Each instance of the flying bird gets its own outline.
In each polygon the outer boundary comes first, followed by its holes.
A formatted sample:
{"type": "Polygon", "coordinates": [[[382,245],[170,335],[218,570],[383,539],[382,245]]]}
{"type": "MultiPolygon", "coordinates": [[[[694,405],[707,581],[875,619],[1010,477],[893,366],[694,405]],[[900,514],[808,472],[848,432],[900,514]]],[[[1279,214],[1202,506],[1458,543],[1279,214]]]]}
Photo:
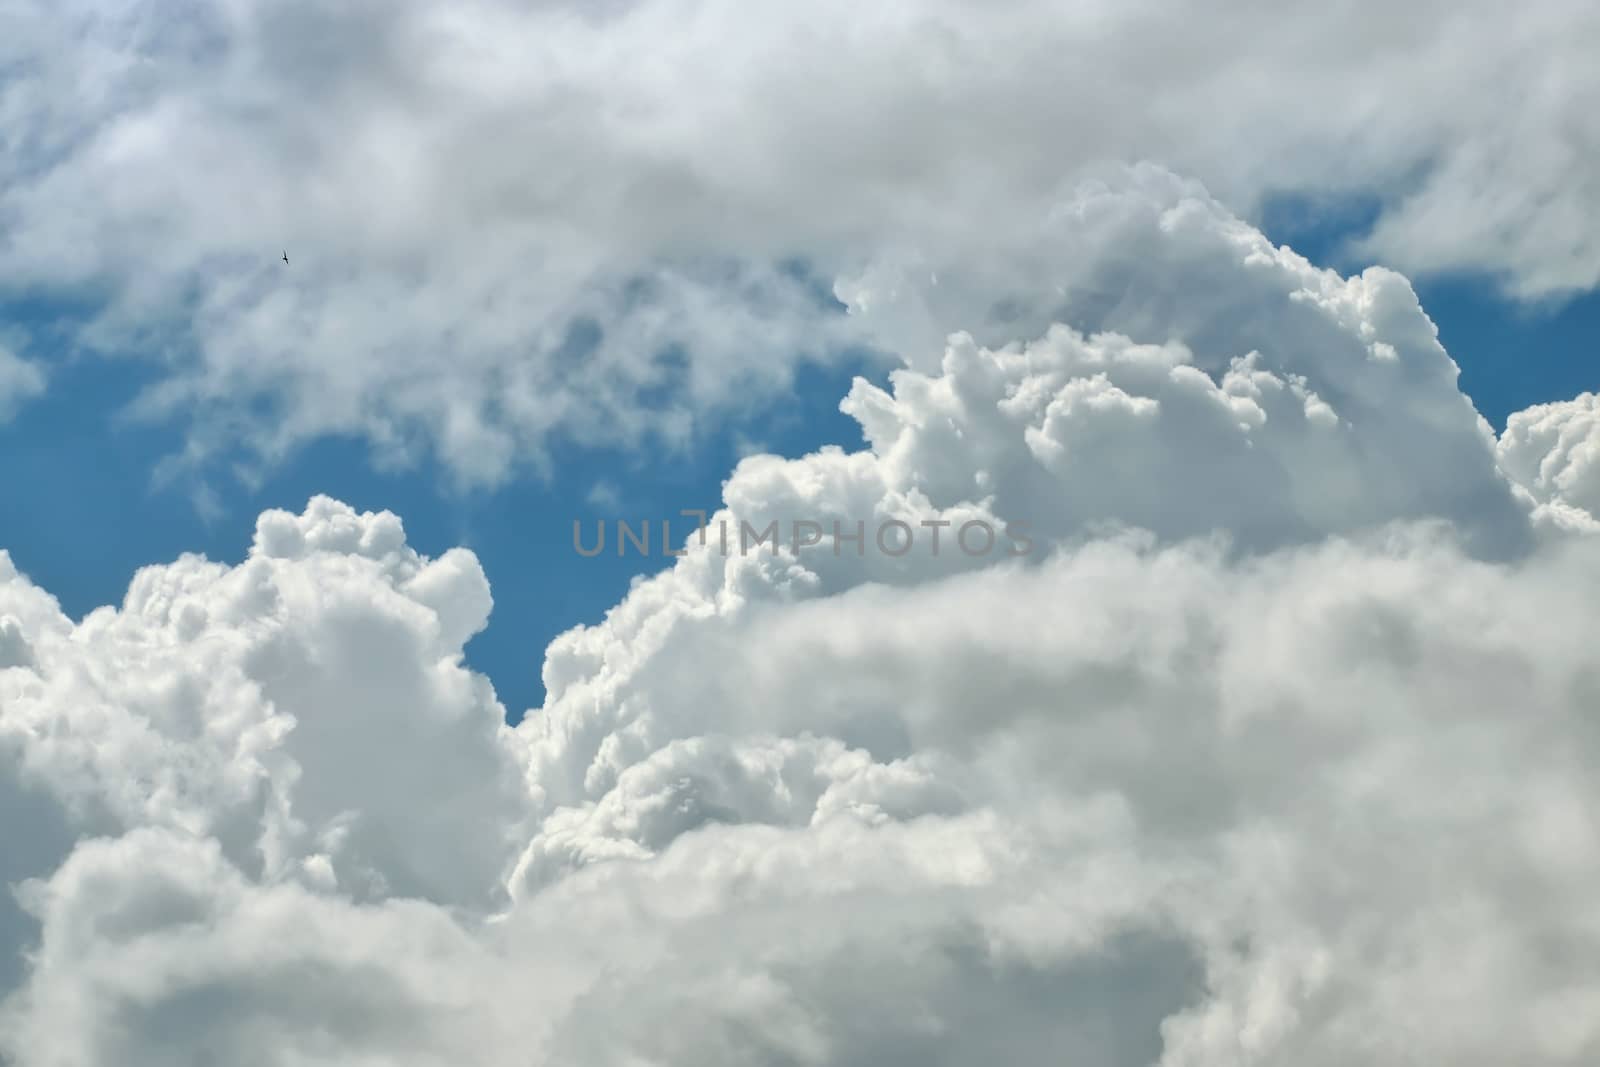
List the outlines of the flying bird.
{"type": "Polygon", "coordinates": [[[286,251],[286,249],[283,254],[283,260],[286,264],[289,262],[286,251]]]}

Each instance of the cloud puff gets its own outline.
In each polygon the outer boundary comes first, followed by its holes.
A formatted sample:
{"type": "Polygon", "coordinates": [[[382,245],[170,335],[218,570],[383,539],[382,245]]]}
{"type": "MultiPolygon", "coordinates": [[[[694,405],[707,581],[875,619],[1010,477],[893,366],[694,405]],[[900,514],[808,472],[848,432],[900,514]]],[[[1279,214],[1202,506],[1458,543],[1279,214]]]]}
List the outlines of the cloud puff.
{"type": "Polygon", "coordinates": [[[1586,393],[1570,401],[1536,405],[1511,416],[1498,444],[1499,463],[1543,505],[1558,513],[1590,518],[1600,516],[1600,395],[1586,393]]]}
{"type": "Polygon", "coordinates": [[[0,423],[10,420],[24,402],[44,392],[46,381],[42,368],[35,362],[22,359],[0,342],[0,423]]]}
{"type": "Polygon", "coordinates": [[[462,649],[493,608],[486,577],[470,552],[420,557],[397,519],[315,498],[300,515],[269,511],[237,566],[188,557],[137,574],[123,603],[74,622],[0,554],[0,873],[17,891],[0,916],[0,1054],[24,1067],[224,1061],[252,1064],[846,1064],[1076,1061],[1104,1065],[1588,1064],[1600,1053],[1600,782],[1595,775],[1600,542],[1582,521],[1542,522],[1539,471],[1584,519],[1572,434],[1583,405],[1519,416],[1499,443],[1455,387],[1455,372],[1403,277],[1376,269],[1351,280],[1320,272],[1156,171],[1087,189],[1011,275],[988,264],[946,268],[951,308],[916,290],[904,259],[865,265],[848,297],[860,321],[914,336],[895,299],[973,317],[971,332],[911,358],[884,390],[860,381],[843,404],[866,430],[867,450],[741,460],[705,533],[675,531],[688,553],[545,653],[546,703],[511,729],[488,681],[463,667],[462,649]],[[869,527],[893,517],[909,524],[1027,521],[1036,551],[1022,556],[880,550],[869,527]],[[742,523],[828,524],[823,541],[738,551],[742,523]],[[861,521],[864,542],[837,543],[830,526],[861,521]],[[985,305],[1010,288],[1010,318],[985,305]]]}
{"type": "Polygon", "coordinates": [[[399,522],[391,515],[357,515],[344,505],[318,498],[302,516],[265,513],[248,560],[233,569],[195,557],[140,571],[119,609],[101,608],[74,626],[45,595],[12,570],[0,608],[10,627],[8,669],[0,674],[5,713],[0,728],[20,783],[56,794],[65,817],[82,832],[104,833],[154,825],[216,839],[229,858],[263,877],[316,876],[358,896],[399,892],[480,903],[490,897],[523,804],[517,758],[507,745],[503,711],[487,682],[460,666],[462,645],[488,618],[489,589],[475,558],[460,549],[428,562],[406,547],[399,522]],[[478,823],[473,834],[459,834],[460,822],[478,823]]]}
{"type": "Polygon", "coordinates": [[[859,381],[845,407],[860,419],[900,491],[919,490],[940,504],[995,496],[1005,512],[1063,530],[1111,518],[1174,536],[1225,528],[1242,540],[1283,542],[1406,516],[1441,515],[1508,537],[1522,522],[1494,460],[1492,433],[1456,386],[1458,372],[1405,278],[1379,267],[1347,280],[1269,242],[1191,185],[1144,167],[1126,184],[1088,183],[1008,262],[942,263],[935,279],[902,264],[884,263],[840,287],[842,296],[869,327],[920,353],[960,321],[971,322],[945,351],[936,379],[917,369],[895,372],[894,396],[859,381]]]}
{"type": "Polygon", "coordinates": [[[1486,269],[1523,297],[1585,290],[1600,281],[1600,237],[1590,213],[1600,129],[1591,107],[1596,12],[1585,0],[1558,0],[1515,17],[1489,2],[1340,3],[1310,13],[1240,0],[1182,20],[1153,3],[973,3],[750,5],[724,0],[638,0],[603,4],[230,2],[185,4],[37,1],[8,8],[0,54],[0,291],[18,296],[67,294],[98,310],[79,340],[92,350],[158,351],[171,362],[144,409],[192,420],[197,454],[243,444],[268,460],[321,433],[359,433],[392,463],[432,451],[462,481],[489,484],[546,461],[551,434],[589,443],[683,442],[706,416],[777,395],[800,358],[827,358],[855,339],[813,290],[894,249],[955,263],[1024,246],[1088,166],[1148,158],[1195,176],[1246,216],[1275,194],[1375,198],[1380,208],[1366,248],[1400,270],[1486,269]]]}

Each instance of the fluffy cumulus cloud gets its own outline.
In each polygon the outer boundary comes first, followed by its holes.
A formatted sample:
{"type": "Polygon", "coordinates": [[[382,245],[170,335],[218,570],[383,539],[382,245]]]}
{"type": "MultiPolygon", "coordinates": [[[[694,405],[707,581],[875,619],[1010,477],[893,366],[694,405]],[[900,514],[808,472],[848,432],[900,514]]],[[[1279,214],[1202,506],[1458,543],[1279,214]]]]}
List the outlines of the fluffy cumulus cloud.
{"type": "Polygon", "coordinates": [[[300,879],[364,899],[402,893],[461,905],[493,903],[503,847],[525,809],[518,759],[504,746],[504,713],[487,682],[460,667],[461,646],[486,620],[491,598],[476,559],[463,551],[425,562],[408,549],[394,516],[360,517],[326,499],[313,502],[303,516],[264,514],[248,561],[232,569],[194,557],[140,572],[119,609],[104,608],[75,624],[0,556],[0,698],[5,790],[51,812],[40,821],[7,817],[7,831],[44,857],[78,837],[159,829],[213,842],[221,859],[265,880],[300,879]]]}
{"type": "Polygon", "coordinates": [[[799,359],[826,359],[867,336],[846,329],[826,291],[884,255],[951,261],[1026,240],[1087,166],[1148,158],[1195,176],[1247,218],[1275,193],[1379,205],[1363,250],[1404,271],[1486,270],[1519,297],[1561,296],[1600,283],[1600,230],[1594,220],[1600,133],[1594,99],[1600,19],[1589,0],[1551,0],[1515,13],[1485,0],[1326,3],[1313,10],[1235,0],[1194,15],[1143,0],[775,4],[714,0],[418,0],[337,4],[272,0],[23,0],[0,11],[0,298],[87,308],[75,342],[90,352],[161,352],[166,371],[140,404],[148,414],[192,420],[195,457],[243,445],[269,460],[325,432],[362,434],[388,462],[432,452],[462,481],[490,484],[546,460],[552,434],[588,443],[684,442],[707,416],[781,392],[799,359]]]}
{"type": "Polygon", "coordinates": [[[1080,1063],[1121,1067],[1587,1064],[1600,1057],[1600,737],[1595,730],[1600,590],[1588,399],[1523,413],[1498,441],[1455,386],[1455,370],[1404,277],[1381,269],[1344,279],[1279,248],[1181,182],[1150,170],[1080,190],[1014,262],[864,263],[842,291],[855,316],[908,347],[886,389],[860,380],[845,401],[870,447],[741,460],[702,533],[675,526],[686,554],[545,652],[546,702],[511,729],[488,681],[463,665],[463,645],[488,623],[491,591],[470,552],[425,559],[407,546],[400,520],[317,498],[300,514],[268,512],[237,566],[189,557],[139,572],[122,604],[74,621],[0,554],[0,875],[13,890],[0,910],[0,1060],[26,1067],[235,1062],[250,1065],[640,1065],[1080,1063]],[[1029,552],[963,550],[960,529],[1025,527],[1029,552]],[[891,520],[913,532],[910,551],[875,536],[891,520]],[[782,547],[742,543],[777,521],[782,547]],[[923,348],[928,323],[960,332],[923,348]]]}
{"type": "Polygon", "coordinates": [[[1512,415],[1497,447],[1502,467],[1548,509],[1581,522],[1600,516],[1600,395],[1587,392],[1574,400],[1538,405],[1512,415]]]}

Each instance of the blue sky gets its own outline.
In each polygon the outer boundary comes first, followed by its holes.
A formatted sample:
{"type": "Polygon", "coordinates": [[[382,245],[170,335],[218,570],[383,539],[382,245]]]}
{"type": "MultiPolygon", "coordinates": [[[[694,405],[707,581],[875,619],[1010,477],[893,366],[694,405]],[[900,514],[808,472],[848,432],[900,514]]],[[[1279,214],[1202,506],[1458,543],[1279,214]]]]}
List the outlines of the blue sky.
{"type": "MultiPolygon", "coordinates": [[[[570,548],[572,519],[668,517],[685,507],[716,508],[722,484],[747,440],[781,455],[797,456],[825,444],[862,448],[859,426],[837,410],[854,374],[871,372],[862,359],[827,368],[802,365],[792,393],[768,410],[708,428],[682,458],[649,451],[629,455],[558,446],[552,482],[523,479],[494,490],[456,492],[433,465],[388,474],[374,470],[365,441],[327,438],[303,448],[255,489],[225,478],[213,481],[221,511],[208,519],[197,511],[183,486],[160,488],[150,472],[183,444],[179,427],[133,423],[121,411],[145,378],[144,364],[84,361],[54,368],[51,389],[0,431],[10,487],[0,536],[20,568],[57,596],[72,617],[119,600],[136,568],[193,551],[227,563],[243,558],[257,514],[268,508],[300,509],[311,495],[324,492],[361,510],[390,510],[403,517],[411,544],[429,556],[461,544],[478,553],[497,600],[489,628],[468,646],[469,663],[492,678],[513,722],[544,699],[539,669],[547,642],[573,624],[598,622],[638,574],[657,571],[663,564],[632,555],[581,558],[570,548]],[[590,502],[590,491],[601,481],[616,489],[621,509],[590,502]]],[[[1510,411],[1600,388],[1593,340],[1600,335],[1600,293],[1541,308],[1506,300],[1481,276],[1413,283],[1462,372],[1462,387],[1499,431],[1510,411]]],[[[1339,253],[1360,218],[1316,216],[1287,204],[1268,209],[1267,235],[1318,262],[1351,271],[1365,265],[1339,253]]],[[[13,309],[14,322],[39,314],[13,309]]]]}

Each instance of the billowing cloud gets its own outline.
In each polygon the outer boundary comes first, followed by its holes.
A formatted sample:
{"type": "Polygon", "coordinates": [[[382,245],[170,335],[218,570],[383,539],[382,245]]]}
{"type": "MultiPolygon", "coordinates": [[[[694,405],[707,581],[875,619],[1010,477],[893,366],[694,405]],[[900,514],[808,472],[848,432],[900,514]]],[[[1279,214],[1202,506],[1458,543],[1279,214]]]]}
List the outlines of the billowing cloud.
{"type": "MultiPolygon", "coordinates": [[[[963,1063],[998,1047],[1016,1062],[1043,1062],[1067,1049],[1095,1064],[1371,1063],[1581,1064],[1594,1056],[1600,845],[1589,712],[1599,693],[1591,648],[1600,541],[1559,541],[1516,564],[1475,562],[1434,527],[1226,561],[1218,545],[1101,541],[1033,565],[992,568],[909,587],[870,586],[796,603],[769,599],[691,623],[568,691],[520,731],[534,752],[539,820],[514,884],[518,903],[498,916],[446,906],[453,887],[416,882],[386,892],[303,865],[273,873],[209,834],[142,816],[140,827],[81,842],[19,893],[38,930],[25,981],[0,1011],[0,1039],[18,1064],[156,1064],[208,1055],[248,1063],[963,1063]]],[[[371,786],[428,723],[414,703],[365,733],[369,751],[307,772],[283,791],[290,814],[324,770],[364,792],[356,823],[402,827],[421,814],[412,799],[371,786]]],[[[405,841],[445,872],[459,842],[426,834],[405,841]]],[[[454,836],[489,847],[496,822],[458,809],[454,836]]],[[[348,678],[380,688],[386,664],[356,661],[348,678]]],[[[444,806],[462,791],[422,776],[416,790],[444,806]]],[[[57,774],[49,783],[65,797],[105,786],[57,774]]]]}
{"type": "Polygon", "coordinates": [[[487,682],[460,666],[462,645],[486,621],[491,599],[476,559],[460,549],[428,562],[407,548],[394,516],[358,516],[342,505],[318,498],[302,516],[263,514],[248,561],[233,569],[192,556],[138,573],[120,609],[102,608],[75,625],[0,556],[8,668],[0,673],[1,733],[19,786],[57,793],[63,816],[83,833],[114,833],[143,825],[217,840],[227,857],[263,878],[304,877],[356,895],[406,893],[452,902],[489,902],[523,806],[517,758],[507,745],[504,713],[487,682]]]}
{"type": "Polygon", "coordinates": [[[1600,778],[1596,778],[1600,551],[1582,467],[1588,400],[1518,415],[1498,442],[1455,386],[1455,369],[1402,276],[1376,269],[1350,280],[1317,270],[1158,171],[1086,188],[1013,269],[954,262],[925,282],[894,256],[863,267],[844,293],[856,319],[887,336],[920,336],[907,305],[973,321],[933,351],[912,347],[887,389],[859,381],[843,404],[864,426],[868,449],[741,460],[702,536],[677,520],[683,556],[545,653],[546,702],[512,730],[490,684],[461,659],[493,607],[487,579],[469,551],[420,557],[397,520],[316,497],[300,515],[269,511],[238,565],[187,557],[139,572],[122,604],[75,621],[0,554],[0,876],[15,890],[0,912],[0,1055],[22,1067],[125,1067],[205,1060],[257,1065],[825,1065],[1079,1062],[1114,1067],[1589,1064],[1600,1052],[1600,778]],[[962,551],[961,526],[1028,524],[1029,553],[962,551]],[[896,519],[916,534],[909,552],[885,551],[874,528],[896,519]],[[776,522],[784,547],[740,549],[743,530],[776,522]]]}
{"type": "Polygon", "coordinates": [[[406,3],[204,2],[185,4],[28,0],[0,14],[0,296],[68,295],[96,313],[79,340],[91,350],[159,352],[170,365],[144,404],[154,414],[192,419],[195,456],[242,443],[269,460],[321,433],[359,433],[390,461],[432,450],[461,480],[489,484],[547,459],[552,434],[592,443],[683,442],[704,417],[778,394],[801,358],[825,359],[858,339],[819,292],[892,254],[956,264],[1024,248],[1089,167],[1146,158],[1195,176],[1246,217],[1277,193],[1378,204],[1366,249],[1400,270],[1485,270],[1530,299],[1584,290],[1600,281],[1594,63],[1600,20],[1587,0],[1555,0],[1514,16],[1490,2],[1332,3],[1311,11],[1237,0],[1188,18],[1152,2],[1056,2],[754,5],[727,0],[628,0],[604,3],[415,0],[406,3]]]}
{"type": "Polygon", "coordinates": [[[1511,416],[1498,444],[1499,463],[1546,508],[1579,521],[1600,516],[1600,395],[1588,393],[1570,401],[1537,405],[1511,416]]]}

